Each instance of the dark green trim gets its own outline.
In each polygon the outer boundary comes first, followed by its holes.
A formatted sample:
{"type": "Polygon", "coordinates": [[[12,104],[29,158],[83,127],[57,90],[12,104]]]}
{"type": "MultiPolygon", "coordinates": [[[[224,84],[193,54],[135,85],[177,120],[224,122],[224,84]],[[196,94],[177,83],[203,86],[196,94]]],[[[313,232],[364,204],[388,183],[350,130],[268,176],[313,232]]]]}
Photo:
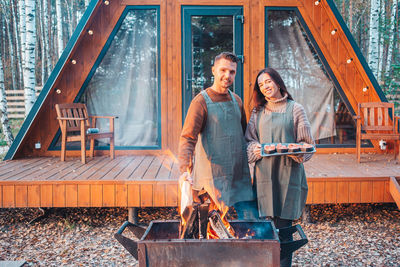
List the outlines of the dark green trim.
{"type": "Polygon", "coordinates": [[[336,6],[333,0],[326,0],[336,18],[338,22],[346,36],[358,58],[363,68],[366,73],[379,97],[382,102],[388,102],[388,101],[377,80],[365,59],[359,47],[353,37],[353,36],[348,28],[336,6]]]}
{"type": "MultiPolygon", "coordinates": [[[[233,31],[234,45],[233,50],[236,55],[243,55],[243,25],[241,21],[234,16],[243,15],[243,6],[181,6],[182,32],[182,122],[184,122],[188,108],[192,99],[191,92],[187,87],[186,76],[191,77],[192,72],[191,57],[192,59],[191,40],[191,16],[195,15],[212,16],[233,16],[233,31]]],[[[235,84],[234,86],[236,95],[237,94],[243,99],[243,63],[239,63],[237,67],[237,73],[235,79],[235,84]]]]}
{"type": "Polygon", "coordinates": [[[50,91],[67,61],[71,53],[74,46],[81,34],[93,12],[98,2],[102,0],[92,0],[88,6],[70,39],[67,44],[63,52],[54,68],[44,86],[42,90],[29,113],[25,119],[23,124],[15,139],[7,153],[4,159],[5,160],[13,159],[21,143],[26,136],[28,130],[33,122],[45,100],[50,91]]]}
{"type": "MultiPolygon", "coordinates": [[[[113,40],[115,36],[119,30],[126,16],[130,10],[156,10],[157,14],[157,33],[158,59],[158,139],[157,141],[158,145],[154,146],[116,146],[115,149],[118,150],[157,150],[161,149],[161,86],[160,57],[160,49],[161,51],[160,42],[160,7],[151,5],[147,6],[127,6],[124,10],[116,24],[113,30],[110,34],[106,42],[88,75],[73,102],[78,102],[83,94],[87,86],[98,68],[111,45],[113,40]]],[[[48,150],[59,150],[62,148],[56,145],[58,139],[61,134],[60,128],[56,134],[48,150]]],[[[110,146],[96,146],[95,149],[98,150],[108,150],[110,146]]],[[[70,146],[66,147],[70,150],[81,150],[77,147],[70,146]]]]}

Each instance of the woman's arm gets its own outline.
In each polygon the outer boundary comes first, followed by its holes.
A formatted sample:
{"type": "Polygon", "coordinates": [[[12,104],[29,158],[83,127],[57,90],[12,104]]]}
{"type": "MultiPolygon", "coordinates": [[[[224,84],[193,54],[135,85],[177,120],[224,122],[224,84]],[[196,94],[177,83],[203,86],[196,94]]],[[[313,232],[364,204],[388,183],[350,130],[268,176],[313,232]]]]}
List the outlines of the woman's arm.
{"type": "Polygon", "coordinates": [[[247,127],[245,135],[245,138],[247,142],[247,152],[249,164],[255,162],[260,159],[261,159],[260,150],[261,145],[260,147],[259,139],[256,128],[257,113],[256,109],[253,109],[247,127]]]}
{"type": "MultiPolygon", "coordinates": [[[[296,138],[296,142],[299,143],[303,142],[311,144],[315,146],[315,143],[311,133],[311,126],[308,119],[304,109],[302,105],[297,103],[296,102],[293,109],[294,127],[294,133],[296,138]]],[[[298,157],[292,158],[296,161],[300,163],[308,161],[312,156],[312,154],[304,154],[300,157],[298,157]]]]}

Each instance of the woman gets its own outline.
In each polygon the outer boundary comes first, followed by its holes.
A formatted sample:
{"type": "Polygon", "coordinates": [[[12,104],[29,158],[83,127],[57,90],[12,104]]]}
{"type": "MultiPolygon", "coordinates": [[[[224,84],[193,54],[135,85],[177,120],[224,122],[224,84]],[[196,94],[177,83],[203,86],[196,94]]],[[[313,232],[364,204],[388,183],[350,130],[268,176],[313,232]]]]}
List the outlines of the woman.
{"type": "MultiPolygon", "coordinates": [[[[292,221],[299,218],[305,205],[308,190],[306,178],[302,162],[311,159],[311,154],[305,154],[282,156],[261,157],[261,143],[295,143],[304,142],[314,144],[311,132],[311,128],[303,107],[299,104],[294,102],[279,74],[273,68],[265,68],[258,73],[254,87],[253,96],[254,106],[245,135],[248,145],[247,150],[250,164],[255,162],[254,177],[254,184],[257,197],[259,216],[272,218],[277,228],[288,227],[292,225],[292,221]]],[[[281,266],[291,266],[291,256],[281,260],[281,266]]]]}

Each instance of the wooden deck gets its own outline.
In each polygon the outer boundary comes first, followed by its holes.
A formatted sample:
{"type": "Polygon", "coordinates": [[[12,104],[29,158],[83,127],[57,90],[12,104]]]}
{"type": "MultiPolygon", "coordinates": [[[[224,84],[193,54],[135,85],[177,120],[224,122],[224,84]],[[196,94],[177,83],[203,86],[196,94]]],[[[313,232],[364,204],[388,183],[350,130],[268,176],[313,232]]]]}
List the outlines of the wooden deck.
{"type": "MultiPolygon", "coordinates": [[[[13,160],[0,163],[0,207],[116,207],[153,207],[178,206],[178,189],[177,182],[179,175],[178,164],[170,157],[166,155],[158,156],[119,156],[113,160],[106,156],[89,159],[87,164],[81,164],[79,158],[67,158],[67,162],[61,162],[58,157],[47,157],[13,160]]],[[[393,155],[363,155],[362,159],[365,163],[357,164],[355,154],[316,154],[305,166],[309,187],[308,204],[332,203],[351,203],[394,202],[393,195],[398,187],[397,180],[390,177],[400,177],[400,166],[393,159],[393,155]]]]}

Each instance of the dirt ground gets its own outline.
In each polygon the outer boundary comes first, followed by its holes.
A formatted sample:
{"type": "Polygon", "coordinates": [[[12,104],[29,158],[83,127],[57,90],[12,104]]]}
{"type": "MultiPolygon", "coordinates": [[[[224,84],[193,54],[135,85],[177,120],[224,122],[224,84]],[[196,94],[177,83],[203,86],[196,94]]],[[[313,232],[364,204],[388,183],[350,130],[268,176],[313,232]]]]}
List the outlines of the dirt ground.
{"type": "MultiPolygon", "coordinates": [[[[37,222],[31,224],[27,223],[41,214],[40,209],[0,209],[0,260],[25,260],[29,266],[138,266],[137,262],[117,241],[113,235],[127,218],[127,209],[119,208],[62,208],[48,210],[48,216],[37,222]]],[[[311,206],[310,211],[312,223],[304,223],[299,221],[310,242],[295,253],[293,259],[293,266],[400,266],[400,212],[394,204],[347,204],[345,205],[317,205],[311,206]]],[[[178,214],[176,208],[145,208],[139,210],[140,224],[146,224],[155,219],[178,219],[178,214]]]]}

